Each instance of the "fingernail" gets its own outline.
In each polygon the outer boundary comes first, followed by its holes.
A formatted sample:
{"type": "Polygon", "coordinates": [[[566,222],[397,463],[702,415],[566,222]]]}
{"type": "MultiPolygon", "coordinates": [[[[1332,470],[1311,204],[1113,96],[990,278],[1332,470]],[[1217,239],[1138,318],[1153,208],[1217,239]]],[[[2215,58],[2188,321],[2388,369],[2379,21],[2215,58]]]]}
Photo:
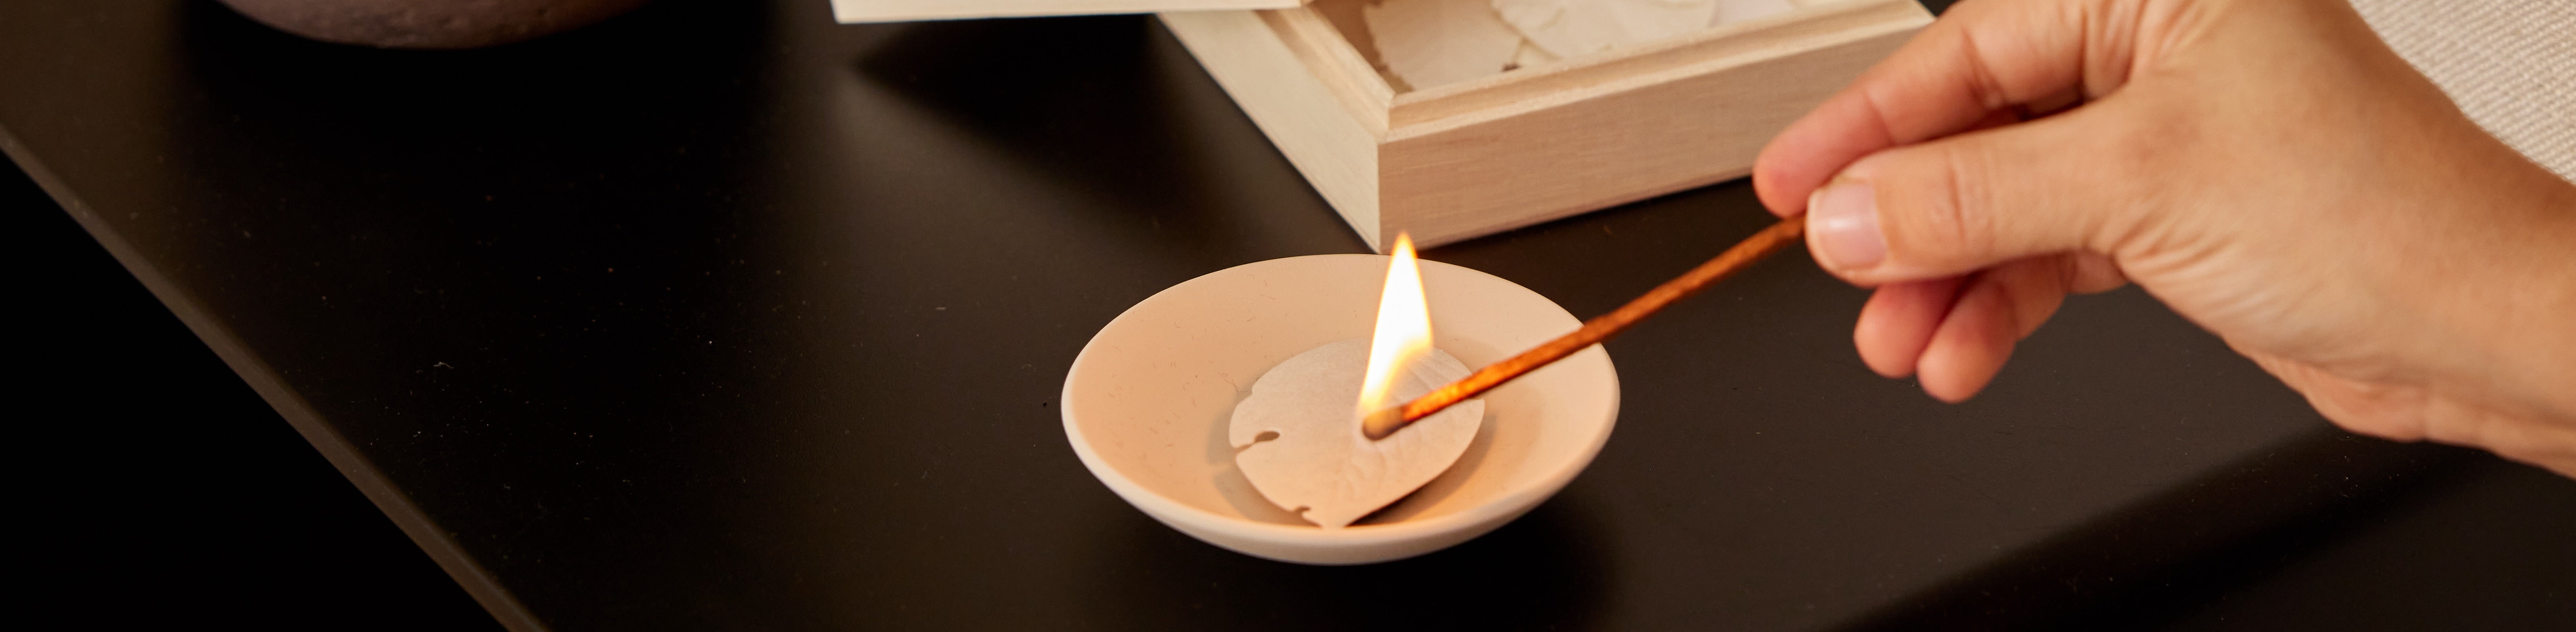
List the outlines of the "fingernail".
{"type": "Polygon", "coordinates": [[[1886,257],[1886,245],[1875,210],[1873,190],[1866,183],[1839,179],[1811,195],[1808,210],[1808,226],[1829,266],[1839,270],[1860,270],[1875,266],[1886,257]]]}

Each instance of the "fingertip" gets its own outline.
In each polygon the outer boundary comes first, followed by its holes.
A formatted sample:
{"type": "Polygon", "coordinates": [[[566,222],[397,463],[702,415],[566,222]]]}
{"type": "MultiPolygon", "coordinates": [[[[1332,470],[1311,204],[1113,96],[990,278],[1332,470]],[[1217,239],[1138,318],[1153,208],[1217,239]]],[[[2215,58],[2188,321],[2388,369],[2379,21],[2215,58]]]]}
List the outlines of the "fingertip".
{"type": "Polygon", "coordinates": [[[1756,158],[1750,177],[1757,197],[1766,210],[1778,217],[1790,217],[1803,211],[1804,196],[1793,196],[1780,192],[1786,185],[1780,172],[1774,146],[1766,146],[1756,158]]]}
{"type": "Polygon", "coordinates": [[[1864,363],[1873,373],[1887,379],[1902,379],[1913,375],[1919,354],[1908,354],[1891,345],[1870,341],[1871,336],[1866,329],[1858,329],[1855,334],[1856,346],[1864,363]]]}
{"type": "Polygon", "coordinates": [[[1885,260],[1888,253],[1887,241],[1879,223],[1873,187],[1868,181],[1854,178],[1838,178],[1817,189],[1811,195],[1805,220],[1807,238],[1812,252],[1821,263],[1839,274],[1854,275],[1866,273],[1885,260]]]}
{"type": "Polygon", "coordinates": [[[1937,336],[1917,365],[1918,383],[1927,394],[1942,402],[1954,404],[1965,402],[1980,392],[1999,372],[2014,344],[2009,341],[1997,342],[1984,338],[1969,339],[1950,336],[1945,332],[1937,336]]]}
{"type": "Polygon", "coordinates": [[[1918,382],[1927,394],[1947,403],[1961,403],[1974,396],[1996,376],[2015,347],[2018,337],[2013,330],[2017,322],[2001,286],[1983,277],[1963,291],[1956,304],[1942,320],[1917,363],[1918,382]]]}
{"type": "Polygon", "coordinates": [[[1971,384],[1947,383],[1924,380],[1919,381],[1927,395],[1946,404],[1960,404],[1966,402],[1982,389],[1983,381],[1971,384]]]}
{"type": "Polygon", "coordinates": [[[1875,373],[1888,378],[1903,378],[1914,374],[1918,362],[1943,318],[1950,309],[1961,281],[1957,276],[1923,281],[1895,283],[1880,286],[1864,306],[1854,328],[1854,343],[1865,364],[1875,373]]]}
{"type": "Polygon", "coordinates": [[[1876,111],[1857,90],[1848,89],[1828,99],[1775,135],[1757,155],[1752,174],[1757,195],[1767,209],[1783,217],[1805,211],[1809,196],[1856,160],[1876,151],[1897,145],[1896,140],[1885,136],[1876,111]]]}

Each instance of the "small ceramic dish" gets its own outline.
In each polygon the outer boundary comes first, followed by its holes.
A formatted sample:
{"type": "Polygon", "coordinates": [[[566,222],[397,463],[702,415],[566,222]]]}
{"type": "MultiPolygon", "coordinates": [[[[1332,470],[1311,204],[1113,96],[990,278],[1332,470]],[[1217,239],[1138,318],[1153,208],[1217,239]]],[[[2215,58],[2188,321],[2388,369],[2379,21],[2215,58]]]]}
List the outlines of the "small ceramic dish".
{"type": "MultiPolygon", "coordinates": [[[[1617,377],[1606,351],[1594,346],[1488,393],[1486,416],[1475,440],[1451,469],[1404,499],[1346,529],[1325,530],[1267,503],[1236,468],[1226,434],[1233,408],[1263,374],[1285,359],[1326,343],[1370,336],[1389,257],[1375,255],[1318,255],[1256,262],[1208,274],[1156,293],[1110,322],[1084,347],[1066,378],[1061,407],[1068,440],[1086,467],[1115,493],[1153,518],[1203,541],[1257,557],[1312,564],[1362,564],[1405,558],[1446,548],[1493,530],[1527,512],[1562,488],[1594,458],[1612,431],[1619,400],[1617,377]]],[[[1580,327],[1580,321],[1549,299],[1509,281],[1464,267],[1423,260],[1421,269],[1437,345],[1472,368],[1497,361],[1580,327]]]]}

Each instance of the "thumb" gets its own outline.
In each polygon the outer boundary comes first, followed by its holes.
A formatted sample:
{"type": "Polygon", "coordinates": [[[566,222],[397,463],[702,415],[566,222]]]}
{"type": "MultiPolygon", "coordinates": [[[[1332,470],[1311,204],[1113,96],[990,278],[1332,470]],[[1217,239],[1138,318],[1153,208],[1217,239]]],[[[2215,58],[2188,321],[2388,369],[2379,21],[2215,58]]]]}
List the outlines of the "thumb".
{"type": "Polygon", "coordinates": [[[1810,250],[1826,269],[1854,283],[1866,285],[1949,277],[2037,255],[2076,251],[2108,253],[2113,229],[2135,208],[2135,169],[2124,168],[2115,134],[2103,133],[2119,114],[2099,103],[2057,116],[1880,151],[1860,159],[1811,194],[1806,207],[1810,250]]]}

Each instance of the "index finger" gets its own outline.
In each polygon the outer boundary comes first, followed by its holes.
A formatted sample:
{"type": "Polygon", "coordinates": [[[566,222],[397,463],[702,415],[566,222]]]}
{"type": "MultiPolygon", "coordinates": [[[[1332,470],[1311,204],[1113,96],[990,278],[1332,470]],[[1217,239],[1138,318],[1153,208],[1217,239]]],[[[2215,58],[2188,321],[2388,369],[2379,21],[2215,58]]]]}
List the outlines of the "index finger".
{"type": "Polygon", "coordinates": [[[1972,0],[1953,7],[1930,27],[1775,137],[1757,157],[1752,179],[1767,208],[1782,217],[1803,212],[1810,193],[1857,159],[1883,149],[1924,141],[1999,123],[1994,117],[2016,108],[2071,102],[2077,95],[2095,99],[2127,81],[2144,2],[2132,0],[1972,0]]]}

